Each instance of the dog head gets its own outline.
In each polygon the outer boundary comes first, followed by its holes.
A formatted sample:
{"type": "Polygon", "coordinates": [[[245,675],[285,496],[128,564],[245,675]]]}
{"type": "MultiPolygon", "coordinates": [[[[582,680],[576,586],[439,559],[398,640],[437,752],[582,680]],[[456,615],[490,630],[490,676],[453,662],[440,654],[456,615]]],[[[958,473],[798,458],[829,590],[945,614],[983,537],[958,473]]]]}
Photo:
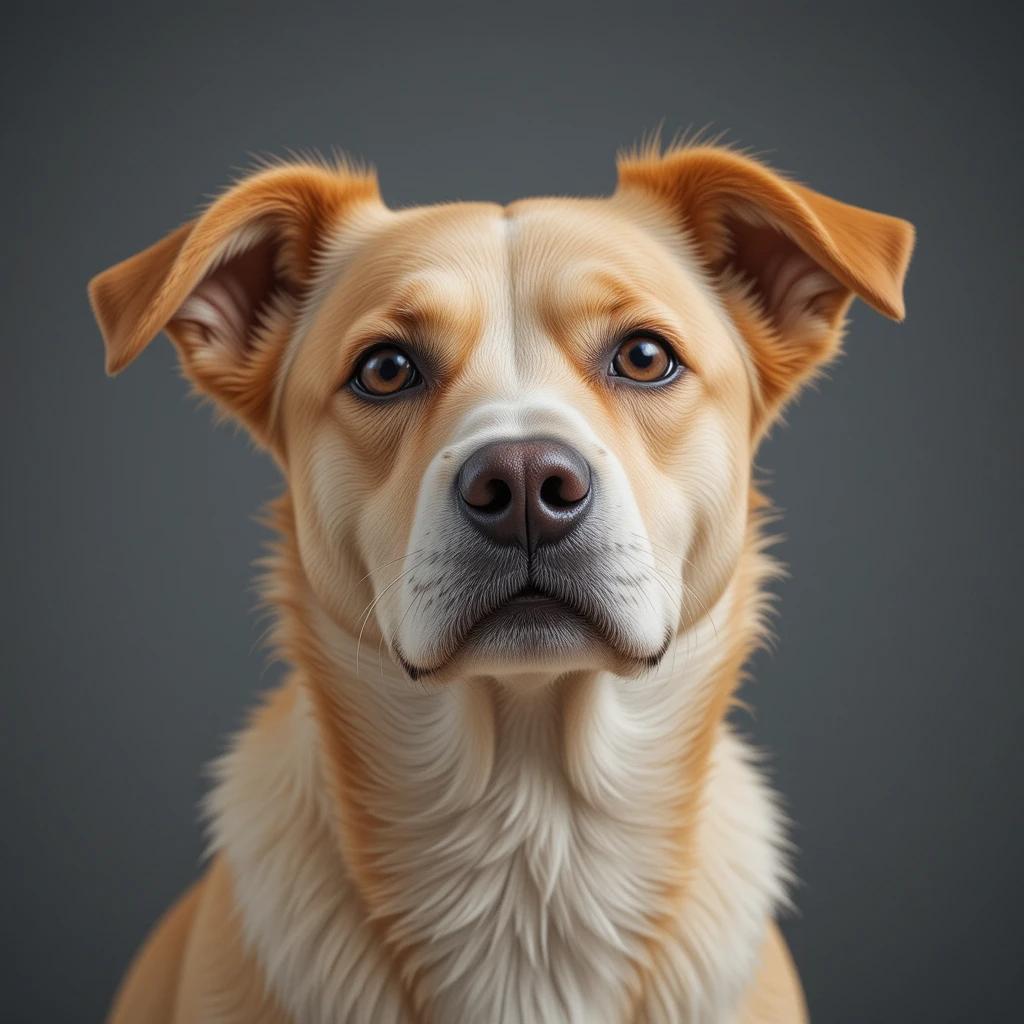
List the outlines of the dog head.
{"type": "Polygon", "coordinates": [[[838,349],[845,311],[855,294],[892,319],[903,317],[901,289],[914,234],[906,222],[830,200],[728,150],[697,148],[623,158],[616,193],[601,199],[530,199],[503,206],[469,203],[391,211],[382,203],[373,176],[347,167],[281,166],[244,179],[194,221],[91,282],[92,303],[106,340],[108,371],[122,370],[162,328],[171,336],[194,385],[242,421],[275,457],[288,478],[302,569],[325,612],[350,634],[384,642],[412,678],[509,677],[605,668],[628,675],[658,662],[674,638],[715,604],[735,571],[747,535],[752,459],[757,443],[785,403],[838,349]]]}

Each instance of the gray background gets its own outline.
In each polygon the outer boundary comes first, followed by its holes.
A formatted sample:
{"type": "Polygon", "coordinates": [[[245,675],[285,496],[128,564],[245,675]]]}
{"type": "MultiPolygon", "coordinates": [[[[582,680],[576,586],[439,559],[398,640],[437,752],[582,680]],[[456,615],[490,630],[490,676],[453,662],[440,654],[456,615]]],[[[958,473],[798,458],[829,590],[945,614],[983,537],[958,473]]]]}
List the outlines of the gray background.
{"type": "Polygon", "coordinates": [[[1019,29],[1009,8],[848,4],[563,4],[518,0],[494,9],[249,2],[236,10],[195,4],[7,7],[3,38],[3,462],[2,859],[4,1020],[96,1021],[145,930],[199,869],[202,841],[196,813],[208,763],[279,668],[265,666],[250,576],[264,536],[252,515],[280,486],[271,463],[188,399],[167,343],[160,341],[117,382],[108,381],[85,295],[87,277],[161,237],[258,154],[336,145],[376,163],[391,204],[611,190],[614,152],[664,121],[667,133],[708,123],[827,193],[915,221],[920,238],[908,285],[909,320],[900,328],[857,306],[844,360],[793,411],[761,454],[761,470],[786,518],[777,651],[758,657],[743,725],[768,752],[771,770],[797,824],[798,913],[784,922],[817,1022],[1018,1020],[1024,988],[1021,960],[1022,769],[1021,440],[1019,29]]]}

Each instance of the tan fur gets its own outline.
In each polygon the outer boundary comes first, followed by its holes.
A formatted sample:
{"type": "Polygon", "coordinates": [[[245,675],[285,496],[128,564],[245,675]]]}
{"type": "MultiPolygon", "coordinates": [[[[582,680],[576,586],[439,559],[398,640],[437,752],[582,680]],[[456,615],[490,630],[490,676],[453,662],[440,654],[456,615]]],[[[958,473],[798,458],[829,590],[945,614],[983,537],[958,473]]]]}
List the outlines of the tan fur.
{"type": "Polygon", "coordinates": [[[772,925],[764,944],[757,974],[739,1013],[738,1024],[772,1024],[776,1022],[803,1021],[807,1019],[807,1010],[797,975],[788,950],[777,927],[772,925]]]}
{"type": "MultiPolygon", "coordinates": [[[[681,969],[727,974],[686,922],[707,912],[706,893],[722,885],[708,852],[717,832],[707,794],[727,791],[713,776],[732,750],[726,718],[750,654],[764,636],[762,583],[772,573],[760,527],[765,501],[750,484],[757,443],[788,400],[838,350],[846,308],[857,295],[891,318],[903,317],[901,285],[914,237],[906,222],[838,203],[728,150],[698,148],[626,156],[615,196],[595,200],[535,199],[509,205],[459,204],[394,212],[382,206],[373,176],[349,167],[287,166],[264,171],[238,184],[196,220],[92,281],[90,292],[113,373],[127,365],[162,328],[172,336],[193,384],[244,423],[277,460],[289,485],[272,519],[280,538],[265,588],[278,617],[276,646],[295,672],[255,717],[229,757],[214,805],[217,851],[204,877],[159,924],[126,977],[111,1014],[113,1024],[300,1020],[287,1007],[318,1007],[317,995],[280,980],[299,971],[247,901],[261,849],[279,842],[315,863],[359,945],[362,979],[373,978],[376,1019],[444,1023],[435,956],[394,906],[403,880],[386,799],[390,766],[368,741],[366,687],[392,685],[395,638],[416,601],[401,614],[397,597],[427,466],[445,466],[457,424],[524,389],[557,396],[601,440],[593,456],[621,467],[653,552],[676,551],[686,568],[671,645],[686,661],[692,645],[713,646],[687,697],[686,717],[657,754],[678,784],[663,807],[659,843],[670,855],[622,938],[625,959],[616,1020],[663,1021],[681,969]],[[608,388],[595,370],[595,338],[611,338],[636,325],[658,329],[690,367],[685,383],[664,394],[608,388]],[[345,385],[367,344],[394,337],[411,339],[431,364],[432,396],[373,406],[349,399],[345,385]],[[258,813],[265,832],[249,834],[230,801],[257,788],[261,751],[285,773],[258,813]],[[348,662],[352,651],[380,670],[379,685],[348,662]]],[[[417,690],[417,702],[434,692],[462,717],[460,762],[478,769],[452,786],[452,822],[469,821],[503,739],[498,729],[517,685],[454,659],[417,690]]],[[[593,728],[610,678],[636,672],[610,653],[604,662],[558,673],[542,689],[560,765],[556,788],[591,804],[593,728]]],[[[732,1019],[743,1024],[807,1019],[799,982],[779,932],[766,918],[732,1019]]]]}

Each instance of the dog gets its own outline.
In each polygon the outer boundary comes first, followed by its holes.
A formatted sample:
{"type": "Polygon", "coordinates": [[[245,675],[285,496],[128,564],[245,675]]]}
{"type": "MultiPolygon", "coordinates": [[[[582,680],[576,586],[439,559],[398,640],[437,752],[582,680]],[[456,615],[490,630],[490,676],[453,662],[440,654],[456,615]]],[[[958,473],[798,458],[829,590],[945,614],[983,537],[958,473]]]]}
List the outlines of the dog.
{"type": "Polygon", "coordinates": [[[272,510],[278,537],[264,588],[276,616],[275,647],[290,671],[219,762],[207,806],[212,854],[205,874],[158,923],[123,981],[109,1017],[116,1024],[210,1021],[273,1024],[791,1022],[807,1019],[801,984],[775,921],[788,889],[783,820],[769,787],[727,718],[746,662],[765,636],[766,502],[751,480],[755,451],[788,402],[839,350],[847,308],[856,296],[892,320],[904,317],[902,287],[915,236],[910,223],[830,199],[727,147],[642,147],[621,155],[613,195],[388,209],[371,171],[349,163],[296,162],[262,167],[218,197],[199,217],[89,283],[111,375],[123,370],[161,330],[170,335],[192,385],[247,429],[279,466],[287,488],[272,510]]]}

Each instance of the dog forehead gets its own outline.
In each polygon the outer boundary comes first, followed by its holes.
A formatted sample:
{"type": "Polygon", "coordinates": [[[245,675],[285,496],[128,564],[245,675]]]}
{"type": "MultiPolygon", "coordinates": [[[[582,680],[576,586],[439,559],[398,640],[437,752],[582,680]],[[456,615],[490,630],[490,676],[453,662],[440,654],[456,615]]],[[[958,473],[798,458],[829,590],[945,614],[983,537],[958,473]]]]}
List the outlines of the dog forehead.
{"type": "Polygon", "coordinates": [[[348,291],[381,300],[413,289],[427,300],[431,285],[444,294],[460,287],[497,306],[513,300],[519,313],[613,285],[664,288],[678,283],[681,266],[678,256],[608,199],[533,198],[518,200],[506,206],[488,203],[454,203],[396,211],[356,252],[348,265],[348,291]]]}
{"type": "Polygon", "coordinates": [[[474,295],[476,299],[462,302],[463,310],[475,305],[476,322],[472,343],[458,346],[456,330],[438,343],[459,349],[460,389],[486,395],[543,385],[569,384],[565,371],[573,364],[588,363],[610,317],[626,309],[636,309],[654,294],[669,296],[678,285],[679,267],[669,252],[639,226],[619,214],[607,200],[538,198],[521,200],[504,207],[438,210],[423,245],[429,251],[447,250],[450,257],[426,270],[417,259],[413,276],[404,278],[403,289],[414,283],[424,304],[438,301],[441,291],[474,295]],[[463,230],[478,230],[485,236],[480,244],[450,249],[463,230]]]}

